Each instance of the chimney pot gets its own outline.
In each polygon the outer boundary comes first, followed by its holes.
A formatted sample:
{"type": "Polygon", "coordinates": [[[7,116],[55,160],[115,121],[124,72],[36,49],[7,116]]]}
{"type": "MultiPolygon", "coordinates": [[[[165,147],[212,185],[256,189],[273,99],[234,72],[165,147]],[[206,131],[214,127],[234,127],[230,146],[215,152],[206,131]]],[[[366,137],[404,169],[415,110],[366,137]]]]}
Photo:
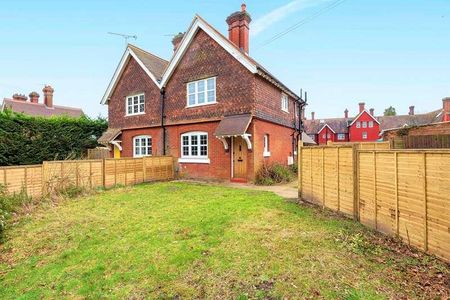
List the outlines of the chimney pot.
{"type": "Polygon", "coordinates": [[[447,97],[442,99],[443,103],[443,121],[450,121],[450,97],[447,97]]]}
{"type": "Polygon", "coordinates": [[[414,115],[415,114],[414,111],[415,106],[409,106],[409,115],[414,115]]]}
{"type": "Polygon", "coordinates": [[[233,12],[226,20],[229,27],[228,29],[229,33],[229,40],[237,46],[240,50],[246,53],[250,52],[249,51],[249,25],[251,21],[251,16],[246,10],[246,5],[242,3],[241,7],[241,11],[233,12]]]}
{"type": "Polygon", "coordinates": [[[348,109],[345,109],[344,112],[344,116],[347,120],[348,118],[348,111],[349,113],[348,109]]]}
{"type": "Polygon", "coordinates": [[[365,103],[364,102],[360,102],[359,105],[359,111],[360,113],[365,110],[365,103]]]}
{"type": "Polygon", "coordinates": [[[28,98],[25,95],[16,93],[14,95],[13,93],[13,97],[12,95],[13,100],[20,101],[27,101],[28,98]]]}
{"type": "Polygon", "coordinates": [[[311,120],[315,120],[315,112],[311,112],[311,120]]]}
{"type": "Polygon", "coordinates": [[[174,53],[177,50],[183,38],[185,33],[180,32],[177,35],[176,34],[172,40],[173,48],[174,53]]]}
{"type": "Polygon", "coordinates": [[[40,95],[36,92],[34,91],[29,94],[30,102],[33,103],[38,103],[39,101],[39,99],[40,95]]]}
{"type": "Polygon", "coordinates": [[[370,111],[370,115],[374,116],[374,108],[371,108],[370,111]]]}
{"type": "Polygon", "coordinates": [[[52,108],[53,106],[53,94],[54,90],[50,85],[46,85],[43,89],[44,97],[44,103],[47,107],[52,108]]]}

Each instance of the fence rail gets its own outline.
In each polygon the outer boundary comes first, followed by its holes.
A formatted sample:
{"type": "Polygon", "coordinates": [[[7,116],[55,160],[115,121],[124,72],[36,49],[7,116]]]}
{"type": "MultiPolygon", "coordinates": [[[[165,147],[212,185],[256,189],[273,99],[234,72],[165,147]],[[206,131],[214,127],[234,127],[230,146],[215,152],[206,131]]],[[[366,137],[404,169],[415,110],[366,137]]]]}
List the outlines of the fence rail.
{"type": "Polygon", "coordinates": [[[356,145],[357,149],[364,150],[374,150],[372,149],[378,150],[387,149],[391,149],[391,144],[389,141],[377,142],[335,142],[329,141],[328,144],[330,147],[331,145],[338,146],[351,146],[356,145]]]}
{"type": "Polygon", "coordinates": [[[55,161],[47,161],[40,165],[31,165],[0,167],[0,184],[3,185],[8,193],[18,193],[24,191],[30,196],[36,198],[44,196],[58,189],[72,186],[81,187],[89,189],[99,187],[111,187],[119,184],[124,185],[131,185],[139,183],[160,180],[168,180],[174,178],[174,161],[172,157],[164,156],[156,157],[85,160],[55,161]]]}
{"type": "Polygon", "coordinates": [[[450,168],[450,150],[358,150],[356,145],[348,146],[299,147],[299,195],[303,199],[346,214],[358,220],[365,225],[387,234],[397,235],[411,245],[450,261],[450,177],[447,172],[450,168]]]}

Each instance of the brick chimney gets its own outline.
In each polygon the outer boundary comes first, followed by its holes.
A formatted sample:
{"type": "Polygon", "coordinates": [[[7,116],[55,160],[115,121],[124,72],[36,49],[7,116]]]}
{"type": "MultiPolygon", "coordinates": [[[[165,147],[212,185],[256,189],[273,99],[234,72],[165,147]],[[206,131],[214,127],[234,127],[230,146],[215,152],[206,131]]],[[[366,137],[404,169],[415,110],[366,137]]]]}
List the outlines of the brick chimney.
{"type": "Polygon", "coordinates": [[[359,105],[359,111],[360,113],[365,110],[365,103],[364,102],[360,102],[359,105]]]}
{"type": "Polygon", "coordinates": [[[184,33],[180,32],[177,35],[176,34],[172,40],[173,48],[174,53],[177,50],[184,36],[184,33]]]}
{"type": "Polygon", "coordinates": [[[20,101],[27,101],[28,98],[25,95],[16,93],[14,95],[13,93],[13,97],[12,95],[13,100],[20,101]]]}
{"type": "Polygon", "coordinates": [[[344,112],[344,116],[347,120],[348,118],[348,111],[349,113],[348,109],[345,109],[344,112]]]}
{"type": "Polygon", "coordinates": [[[241,11],[235,12],[230,15],[226,20],[226,21],[229,26],[229,40],[233,42],[242,52],[249,53],[249,25],[251,21],[251,16],[246,10],[246,5],[242,3],[241,7],[241,11]]]}
{"type": "Polygon", "coordinates": [[[315,120],[315,112],[311,112],[311,120],[315,120]]]}
{"type": "Polygon", "coordinates": [[[50,85],[46,85],[43,89],[44,97],[44,103],[47,107],[52,108],[53,108],[53,94],[54,90],[50,85]]]}
{"type": "Polygon", "coordinates": [[[450,97],[445,97],[447,98],[443,98],[443,121],[450,121],[450,97]]]}
{"type": "Polygon", "coordinates": [[[370,108],[370,115],[374,116],[374,108],[370,108]]]}
{"type": "Polygon", "coordinates": [[[411,115],[414,115],[414,110],[415,106],[409,106],[409,113],[407,114],[411,115]]]}
{"type": "Polygon", "coordinates": [[[36,92],[34,91],[29,94],[30,102],[33,103],[38,103],[39,101],[39,99],[40,95],[36,92]]]}

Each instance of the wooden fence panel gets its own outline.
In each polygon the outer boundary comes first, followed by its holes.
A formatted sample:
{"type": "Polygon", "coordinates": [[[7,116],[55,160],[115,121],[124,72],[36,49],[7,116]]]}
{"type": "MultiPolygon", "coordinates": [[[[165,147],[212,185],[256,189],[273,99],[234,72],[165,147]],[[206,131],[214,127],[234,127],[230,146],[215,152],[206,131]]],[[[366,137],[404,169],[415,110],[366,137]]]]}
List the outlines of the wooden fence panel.
{"type": "Polygon", "coordinates": [[[299,154],[300,198],[334,210],[358,217],[361,223],[387,234],[399,235],[406,243],[450,261],[450,177],[447,172],[450,168],[450,150],[357,150],[355,144],[352,148],[341,146],[309,147],[300,147],[299,154]]]}
{"type": "Polygon", "coordinates": [[[429,252],[434,253],[442,257],[450,258],[450,197],[449,193],[450,189],[450,178],[449,174],[450,166],[450,153],[426,153],[426,189],[427,201],[426,205],[427,211],[427,239],[429,252]]]}

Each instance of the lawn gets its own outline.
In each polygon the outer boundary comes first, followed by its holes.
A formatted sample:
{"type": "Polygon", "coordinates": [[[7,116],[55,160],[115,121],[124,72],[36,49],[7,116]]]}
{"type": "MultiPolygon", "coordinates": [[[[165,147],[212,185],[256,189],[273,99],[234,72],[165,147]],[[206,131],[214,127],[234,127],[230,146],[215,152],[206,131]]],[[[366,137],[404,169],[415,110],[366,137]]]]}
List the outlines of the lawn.
{"type": "Polygon", "coordinates": [[[448,266],[432,257],[419,254],[364,228],[359,224],[315,207],[288,201],[271,193],[191,183],[174,182],[137,185],[131,188],[119,188],[80,198],[64,200],[56,204],[45,203],[29,215],[21,217],[19,221],[8,229],[5,243],[0,248],[0,299],[83,298],[134,298],[184,299],[199,298],[265,299],[290,298],[360,299],[417,298],[439,297],[448,293],[448,266]]]}

